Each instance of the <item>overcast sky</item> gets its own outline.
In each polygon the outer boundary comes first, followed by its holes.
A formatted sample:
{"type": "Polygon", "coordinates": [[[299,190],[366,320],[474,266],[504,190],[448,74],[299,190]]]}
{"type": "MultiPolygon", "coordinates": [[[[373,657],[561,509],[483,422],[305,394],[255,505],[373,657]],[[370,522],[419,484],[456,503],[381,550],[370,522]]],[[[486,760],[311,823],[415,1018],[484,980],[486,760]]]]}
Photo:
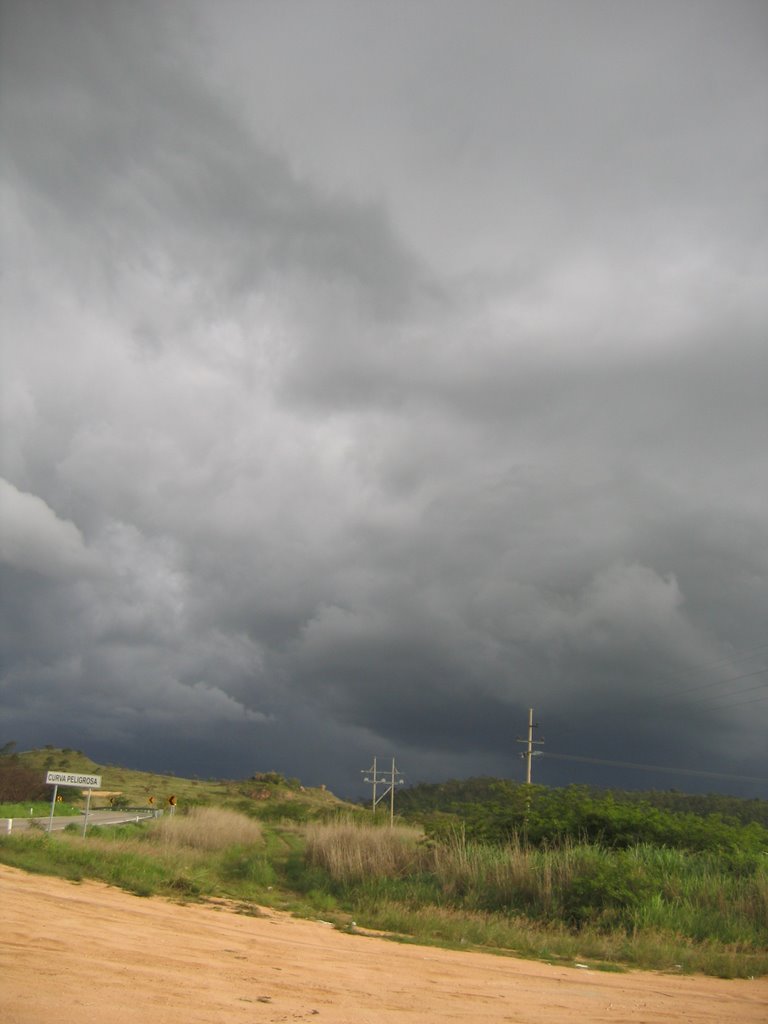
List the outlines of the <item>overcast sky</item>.
{"type": "Polygon", "coordinates": [[[761,0],[464,0],[133,2],[126,0],[0,0],[0,196],[2,203],[2,660],[0,741],[80,748],[97,760],[180,774],[239,778],[272,768],[346,795],[362,791],[360,770],[394,756],[410,782],[485,774],[524,778],[520,743],[532,705],[546,754],[534,762],[534,781],[722,791],[768,797],[768,766],[768,6],[761,0]],[[679,768],[676,774],[562,759],[553,755],[679,768]]]}

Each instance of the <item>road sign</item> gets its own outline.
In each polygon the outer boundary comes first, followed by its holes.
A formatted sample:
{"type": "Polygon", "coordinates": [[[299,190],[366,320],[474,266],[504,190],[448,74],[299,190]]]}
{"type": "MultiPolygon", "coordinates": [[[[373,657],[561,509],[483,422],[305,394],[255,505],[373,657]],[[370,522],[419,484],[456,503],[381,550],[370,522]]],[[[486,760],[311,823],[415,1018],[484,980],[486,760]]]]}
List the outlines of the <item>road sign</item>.
{"type": "Polygon", "coordinates": [[[60,786],[73,786],[82,788],[97,789],[101,788],[101,775],[78,774],[59,771],[49,771],[46,776],[46,784],[60,786]]]}

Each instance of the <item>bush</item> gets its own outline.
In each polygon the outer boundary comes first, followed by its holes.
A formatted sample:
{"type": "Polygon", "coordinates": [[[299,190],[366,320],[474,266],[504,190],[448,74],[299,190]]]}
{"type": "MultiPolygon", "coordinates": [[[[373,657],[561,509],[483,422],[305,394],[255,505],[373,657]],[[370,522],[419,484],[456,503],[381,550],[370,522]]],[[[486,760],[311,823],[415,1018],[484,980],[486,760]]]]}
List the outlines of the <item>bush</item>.
{"type": "Polygon", "coordinates": [[[279,772],[272,771],[270,772],[256,772],[252,777],[253,781],[274,785],[288,785],[286,778],[279,772]]]}
{"type": "Polygon", "coordinates": [[[637,862],[625,856],[617,855],[611,857],[599,850],[595,850],[593,854],[585,859],[563,894],[563,916],[567,923],[580,927],[586,924],[596,924],[603,928],[627,927],[631,925],[633,913],[653,892],[653,884],[637,862]]]}
{"type": "Polygon", "coordinates": [[[40,772],[24,766],[18,761],[16,754],[0,760],[0,802],[16,803],[28,801],[32,802],[50,800],[50,788],[42,781],[40,772]]]}

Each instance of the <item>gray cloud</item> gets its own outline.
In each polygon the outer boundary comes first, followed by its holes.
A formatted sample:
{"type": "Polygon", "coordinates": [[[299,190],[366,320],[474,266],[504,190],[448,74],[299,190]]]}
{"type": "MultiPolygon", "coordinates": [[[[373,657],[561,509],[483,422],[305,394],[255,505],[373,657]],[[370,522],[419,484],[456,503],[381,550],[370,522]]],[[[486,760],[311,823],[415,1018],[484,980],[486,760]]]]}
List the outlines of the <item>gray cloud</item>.
{"type": "MultiPolygon", "coordinates": [[[[2,702],[9,739],[84,747],[95,756],[199,774],[241,774],[272,767],[349,792],[372,755],[397,756],[412,778],[520,771],[515,740],[534,704],[551,752],[764,778],[768,585],[765,344],[766,17],[760,5],[676,4],[617,10],[614,4],[487,4],[480,13],[458,4],[382,5],[140,5],[3,3],[0,108],[4,245],[2,433],[2,702]]],[[[679,777],[542,760],[541,779],[683,786],[679,777]]],[[[690,779],[685,784],[761,793],[761,784],[690,779]]]]}
{"type": "Polygon", "coordinates": [[[54,576],[65,575],[87,567],[88,560],[81,533],[72,522],[59,519],[51,508],[39,497],[19,491],[7,481],[0,477],[0,512],[3,522],[3,532],[0,538],[0,561],[18,570],[54,576]]]}

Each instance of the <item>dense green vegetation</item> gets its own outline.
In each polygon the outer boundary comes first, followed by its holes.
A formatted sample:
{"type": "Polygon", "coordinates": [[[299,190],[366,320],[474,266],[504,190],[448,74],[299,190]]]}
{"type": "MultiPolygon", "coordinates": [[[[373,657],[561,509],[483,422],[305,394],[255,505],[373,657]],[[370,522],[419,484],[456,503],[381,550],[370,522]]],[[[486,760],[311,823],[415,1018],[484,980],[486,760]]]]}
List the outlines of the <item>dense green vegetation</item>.
{"type": "MultiPolygon", "coordinates": [[[[0,837],[0,862],[75,879],[95,877],[145,896],[155,894],[177,899],[230,898],[241,912],[257,914],[262,904],[334,921],[341,928],[385,930],[402,941],[421,941],[601,966],[625,964],[672,971],[701,971],[735,978],[768,974],[768,832],[760,818],[762,801],[746,801],[747,808],[706,805],[706,813],[696,813],[682,800],[670,807],[646,794],[629,797],[577,787],[555,790],[490,779],[417,787],[397,795],[404,817],[390,830],[386,814],[375,825],[369,811],[344,804],[324,790],[307,791],[296,781],[268,771],[239,782],[172,780],[182,799],[176,814],[139,824],[93,830],[84,838],[77,827],[51,836],[36,829],[0,837]]],[[[158,777],[109,767],[110,781],[120,772],[131,800],[156,787],[158,777]]],[[[69,768],[95,771],[90,762],[69,768]]]]}
{"type": "MultiPolygon", "coordinates": [[[[609,798],[618,803],[643,804],[659,810],[683,813],[692,813],[702,816],[718,815],[744,824],[757,823],[768,828],[768,800],[739,798],[722,794],[688,794],[673,790],[630,791],[614,789],[597,789],[585,786],[569,786],[561,791],[567,793],[586,794],[595,798],[609,798]]],[[[491,803],[515,793],[526,792],[528,788],[522,783],[490,777],[476,777],[463,780],[451,780],[440,783],[423,783],[398,791],[398,810],[407,816],[439,811],[458,811],[462,805],[491,803]]],[[[547,790],[543,787],[531,786],[532,792],[547,790]]]]}
{"type": "Polygon", "coordinates": [[[599,792],[579,785],[556,789],[496,779],[478,779],[435,785],[421,785],[399,793],[398,809],[406,819],[424,821],[428,833],[436,837],[452,833],[459,825],[469,839],[502,845],[517,837],[534,846],[553,846],[566,841],[596,843],[611,849],[629,848],[641,843],[669,848],[726,853],[736,858],[768,852],[768,829],[762,822],[768,802],[713,798],[694,798],[705,811],[692,812],[693,803],[676,799],[669,810],[658,793],[632,794],[631,798],[617,791],[599,792]]]}

